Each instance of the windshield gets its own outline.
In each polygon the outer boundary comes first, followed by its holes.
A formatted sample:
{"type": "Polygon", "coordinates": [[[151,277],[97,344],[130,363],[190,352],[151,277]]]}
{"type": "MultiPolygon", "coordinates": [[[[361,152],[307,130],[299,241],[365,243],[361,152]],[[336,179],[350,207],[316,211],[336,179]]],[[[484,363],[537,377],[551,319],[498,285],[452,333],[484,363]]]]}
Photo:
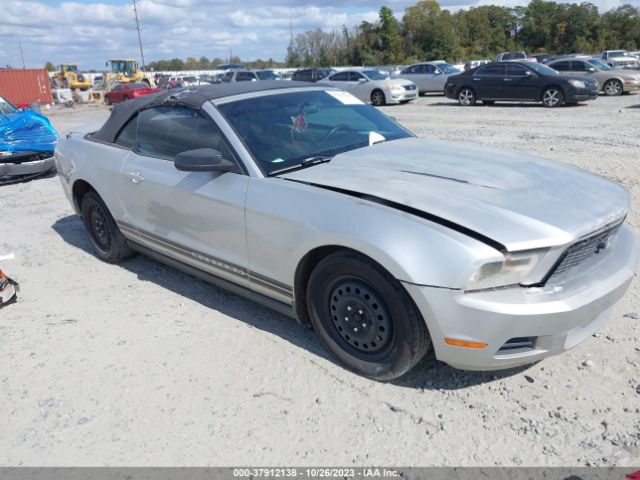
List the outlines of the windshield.
{"type": "Polygon", "coordinates": [[[597,59],[589,59],[588,62],[593,65],[599,69],[604,71],[613,70],[610,66],[601,61],[597,59]]]}
{"type": "Polygon", "coordinates": [[[461,73],[460,70],[459,70],[452,65],[445,63],[440,63],[442,64],[437,64],[437,68],[438,68],[445,74],[454,74],[461,73]]]}
{"type": "Polygon", "coordinates": [[[526,62],[527,67],[532,69],[541,75],[546,76],[552,76],[559,75],[558,71],[551,68],[549,66],[538,63],[532,62],[526,62]]]}
{"type": "Polygon", "coordinates": [[[371,80],[385,80],[390,78],[389,75],[384,72],[379,71],[375,70],[369,70],[361,72],[371,80]]]}
{"type": "Polygon", "coordinates": [[[0,114],[13,114],[18,113],[18,111],[10,102],[6,100],[2,97],[0,97],[0,114]]]}
{"type": "Polygon", "coordinates": [[[335,90],[312,90],[314,91],[277,93],[222,104],[217,107],[235,130],[263,171],[268,174],[299,165],[303,160],[320,156],[327,157],[366,146],[375,141],[387,141],[410,137],[411,133],[373,107],[362,102],[346,92],[335,90]]]}

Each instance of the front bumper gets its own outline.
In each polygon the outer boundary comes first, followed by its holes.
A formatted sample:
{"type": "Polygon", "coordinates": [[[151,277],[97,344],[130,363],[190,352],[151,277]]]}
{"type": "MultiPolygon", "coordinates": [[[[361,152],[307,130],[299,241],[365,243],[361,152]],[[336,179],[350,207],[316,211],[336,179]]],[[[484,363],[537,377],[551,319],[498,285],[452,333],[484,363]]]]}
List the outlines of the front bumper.
{"type": "Polygon", "coordinates": [[[396,93],[391,91],[386,92],[387,103],[397,103],[414,100],[418,97],[418,93],[417,89],[413,90],[406,91],[406,90],[400,93],[396,93]]]}
{"type": "Polygon", "coordinates": [[[623,91],[626,92],[632,92],[640,89],[640,81],[626,80],[623,83],[623,91]]]}
{"type": "Polygon", "coordinates": [[[467,293],[459,290],[422,286],[405,283],[405,287],[416,303],[427,323],[437,358],[456,368],[471,370],[498,370],[531,363],[568,350],[596,332],[607,322],[614,304],[623,297],[637,268],[640,255],[637,242],[629,227],[625,225],[621,229],[616,247],[609,258],[594,275],[576,285],[566,285],[562,287],[523,288],[519,287],[490,291],[467,293]],[[488,344],[484,349],[466,348],[445,344],[445,337],[488,344]],[[510,339],[533,338],[531,347],[512,350],[502,349],[510,339]]]}
{"type": "Polygon", "coordinates": [[[567,98],[564,100],[569,103],[586,101],[590,100],[594,100],[598,98],[598,89],[597,84],[592,88],[573,88],[567,92],[567,98]]]}
{"type": "Polygon", "coordinates": [[[17,153],[12,156],[0,157],[0,184],[11,183],[28,179],[47,173],[55,168],[55,162],[53,156],[53,152],[26,152],[22,153],[17,153]]]}

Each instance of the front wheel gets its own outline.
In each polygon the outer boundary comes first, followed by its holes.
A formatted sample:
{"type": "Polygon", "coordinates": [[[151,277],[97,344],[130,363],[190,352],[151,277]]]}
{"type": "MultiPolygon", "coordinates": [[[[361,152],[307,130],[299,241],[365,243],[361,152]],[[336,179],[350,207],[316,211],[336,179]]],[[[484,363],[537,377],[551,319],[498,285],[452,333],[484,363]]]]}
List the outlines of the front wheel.
{"type": "Polygon", "coordinates": [[[475,105],[476,101],[476,96],[474,91],[471,88],[465,87],[459,91],[457,96],[459,104],[463,106],[471,106],[475,105]]]}
{"type": "Polygon", "coordinates": [[[386,101],[385,94],[380,90],[377,89],[372,92],[371,97],[371,101],[374,106],[381,106],[385,105],[386,101]]]}
{"type": "Polygon", "coordinates": [[[307,301],[311,322],[327,349],[346,367],[364,376],[378,380],[390,380],[400,377],[416,365],[425,354],[430,344],[430,339],[425,322],[411,299],[400,283],[376,263],[355,252],[344,251],[328,256],[317,265],[310,277],[307,292],[307,301]]]}
{"type": "Polygon", "coordinates": [[[83,197],[81,203],[81,212],[82,220],[96,254],[101,259],[110,263],[116,263],[133,255],[134,251],[127,245],[127,241],[120,231],[115,222],[108,209],[98,194],[93,191],[89,191],[83,197]]]}
{"type": "Polygon", "coordinates": [[[623,86],[620,81],[615,79],[611,79],[606,82],[603,87],[604,92],[606,96],[620,96],[623,92],[623,86]]]}
{"type": "Polygon", "coordinates": [[[563,104],[564,97],[562,92],[559,88],[555,87],[551,87],[544,91],[542,98],[542,102],[544,106],[550,108],[554,108],[559,106],[563,104]]]}

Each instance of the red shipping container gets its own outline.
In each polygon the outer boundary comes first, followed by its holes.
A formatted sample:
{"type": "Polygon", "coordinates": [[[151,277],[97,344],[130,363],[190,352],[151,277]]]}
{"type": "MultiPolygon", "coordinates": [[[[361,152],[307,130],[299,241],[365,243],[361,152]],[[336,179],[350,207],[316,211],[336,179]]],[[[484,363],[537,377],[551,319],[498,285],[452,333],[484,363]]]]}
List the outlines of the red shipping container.
{"type": "Polygon", "coordinates": [[[35,102],[42,104],[50,104],[52,101],[50,82],[48,74],[44,69],[22,69],[8,70],[0,69],[0,95],[15,104],[24,104],[29,105],[35,102]]]}

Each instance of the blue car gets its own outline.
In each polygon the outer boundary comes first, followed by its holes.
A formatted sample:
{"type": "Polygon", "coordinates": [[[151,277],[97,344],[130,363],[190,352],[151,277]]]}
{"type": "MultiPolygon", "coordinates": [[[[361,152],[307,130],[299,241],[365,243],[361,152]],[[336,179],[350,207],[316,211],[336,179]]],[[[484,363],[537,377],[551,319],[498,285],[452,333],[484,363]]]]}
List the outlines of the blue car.
{"type": "Polygon", "coordinates": [[[35,111],[18,109],[10,102],[0,96],[0,185],[30,179],[50,172],[54,167],[53,152],[59,136],[48,119],[35,111]]]}

